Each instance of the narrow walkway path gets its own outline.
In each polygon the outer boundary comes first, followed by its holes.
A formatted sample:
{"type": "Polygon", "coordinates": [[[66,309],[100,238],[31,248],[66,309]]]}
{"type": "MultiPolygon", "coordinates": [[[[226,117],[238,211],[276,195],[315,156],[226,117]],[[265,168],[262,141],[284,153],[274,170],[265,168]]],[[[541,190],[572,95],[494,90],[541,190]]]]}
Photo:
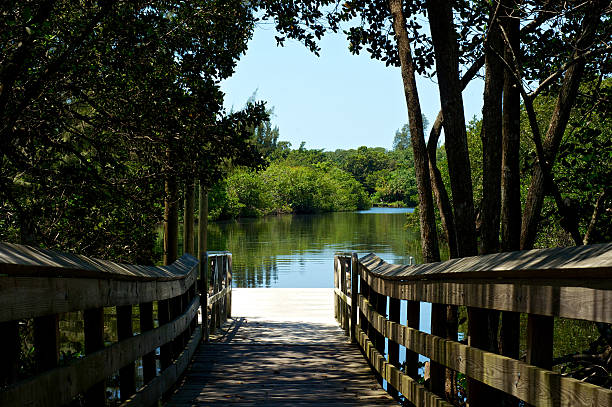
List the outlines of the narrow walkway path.
{"type": "Polygon", "coordinates": [[[201,406],[230,404],[348,406],[397,405],[378,384],[356,345],[352,345],[334,320],[333,289],[275,289],[234,289],[232,303],[233,316],[211,340],[210,345],[201,345],[174,395],[169,402],[169,406],[201,406]]]}

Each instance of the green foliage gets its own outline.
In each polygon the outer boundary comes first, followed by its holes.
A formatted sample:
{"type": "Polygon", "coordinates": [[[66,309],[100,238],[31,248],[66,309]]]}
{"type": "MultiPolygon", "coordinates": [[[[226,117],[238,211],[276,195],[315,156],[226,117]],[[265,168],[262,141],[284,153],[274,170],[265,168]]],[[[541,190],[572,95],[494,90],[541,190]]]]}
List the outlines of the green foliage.
{"type": "Polygon", "coordinates": [[[251,171],[243,168],[238,168],[230,173],[226,181],[227,201],[227,206],[226,213],[228,217],[253,217],[260,216],[267,213],[270,205],[269,196],[266,192],[264,181],[255,171],[251,171]]]}
{"type": "MultiPolygon", "coordinates": [[[[563,197],[571,202],[572,209],[577,217],[581,234],[585,234],[592,217],[594,208],[600,195],[604,194],[603,210],[599,212],[595,230],[591,242],[609,242],[612,238],[612,214],[606,209],[612,206],[609,183],[612,178],[612,116],[608,101],[612,96],[612,79],[590,82],[582,85],[576,107],[572,112],[558,155],[553,167],[553,175],[563,197]]],[[[575,245],[568,234],[562,228],[556,206],[552,198],[548,197],[544,200],[536,247],[554,247],[575,245]]],[[[482,158],[481,121],[475,118],[468,123],[467,130],[475,205],[477,212],[482,198],[482,158]]],[[[523,206],[531,180],[532,169],[537,161],[537,156],[531,130],[529,126],[525,109],[521,113],[521,136],[520,155],[521,195],[523,206]]],[[[555,94],[544,94],[537,97],[534,102],[534,108],[539,119],[541,133],[546,135],[546,126],[554,110],[557,98],[555,94]]],[[[450,194],[448,170],[444,148],[438,148],[438,166],[450,194]]]]}
{"type": "Polygon", "coordinates": [[[401,167],[394,170],[380,173],[375,187],[376,191],[372,198],[374,202],[390,203],[399,201],[408,206],[413,207],[418,205],[418,200],[415,195],[417,190],[414,169],[412,168],[401,167]]]}
{"type": "MultiPolygon", "coordinates": [[[[367,202],[371,200],[379,204],[388,205],[415,206],[417,201],[417,195],[412,148],[388,151],[380,147],[372,148],[363,146],[356,149],[327,152],[322,149],[307,149],[303,142],[298,149],[291,150],[288,142],[276,141],[267,156],[270,167],[264,174],[275,181],[268,186],[283,185],[278,192],[272,192],[274,202],[283,202],[286,207],[281,205],[271,210],[276,213],[293,212],[298,213],[324,211],[343,210],[368,206],[367,202]],[[338,189],[352,192],[353,196],[334,193],[338,189]],[[328,198],[337,194],[332,201],[328,198]],[[323,175],[320,170],[328,174],[323,175]]],[[[261,151],[264,143],[257,141],[256,146],[261,151]]],[[[224,213],[224,217],[233,217],[237,214],[224,213]]],[[[268,123],[268,128],[274,127],[268,123]]]]}
{"type": "Polygon", "coordinates": [[[254,19],[250,5],[239,1],[191,1],[81,2],[61,1],[41,2],[25,0],[0,4],[0,136],[0,240],[34,244],[129,262],[153,263],[154,226],[161,220],[164,177],[177,179],[198,178],[210,185],[222,176],[226,158],[236,164],[259,164],[259,154],[248,141],[254,127],[267,117],[263,103],[252,103],[240,112],[226,113],[223,109],[223,95],[219,88],[220,81],[230,76],[252,33],[254,19]]]}
{"type": "MultiPolygon", "coordinates": [[[[412,149],[410,140],[411,136],[409,126],[407,123],[401,129],[396,132],[393,143],[393,150],[410,150],[412,149]]],[[[429,126],[429,121],[426,116],[422,113],[422,120],[424,133],[426,133],[429,126]]]]}
{"type": "Polygon", "coordinates": [[[362,186],[348,173],[329,163],[321,163],[310,166],[304,165],[293,165],[288,161],[272,163],[267,169],[259,171],[235,168],[226,179],[212,189],[210,205],[212,218],[256,217],[268,214],[293,213],[313,213],[364,209],[370,206],[369,200],[362,186]]]}
{"type": "MultiPolygon", "coordinates": [[[[612,79],[608,78],[602,81],[593,81],[582,85],[576,105],[572,112],[553,170],[553,175],[564,198],[569,201],[572,209],[579,222],[580,233],[584,236],[591,220],[596,203],[600,195],[604,195],[603,209],[599,212],[591,243],[608,242],[612,239],[612,214],[609,209],[612,205],[610,182],[612,178],[612,112],[609,101],[612,97],[612,79]]],[[[561,227],[556,207],[552,199],[547,198],[543,206],[537,245],[541,247],[573,245],[561,227]]],[[[555,105],[555,95],[541,95],[536,100],[534,106],[539,116],[548,121],[555,105]]],[[[535,158],[535,148],[530,141],[525,147],[527,160],[525,165],[531,165],[535,158]]],[[[526,128],[522,131],[531,142],[531,130],[526,128]]]]}

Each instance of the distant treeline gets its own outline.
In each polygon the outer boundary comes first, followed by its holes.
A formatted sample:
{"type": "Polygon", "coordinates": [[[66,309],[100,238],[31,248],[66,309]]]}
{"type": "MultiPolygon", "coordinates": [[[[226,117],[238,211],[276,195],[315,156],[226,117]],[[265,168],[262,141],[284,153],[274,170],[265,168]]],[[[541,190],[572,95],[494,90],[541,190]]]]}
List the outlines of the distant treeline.
{"type": "Polygon", "coordinates": [[[260,169],[237,167],[230,169],[227,176],[213,187],[209,195],[210,205],[210,215],[212,219],[262,216],[268,214],[291,213],[313,213],[367,209],[373,205],[404,206],[414,207],[417,203],[417,195],[413,159],[406,127],[397,132],[393,150],[387,150],[381,147],[371,148],[367,147],[329,152],[317,149],[306,149],[304,143],[297,149],[291,149],[290,143],[278,141],[278,130],[267,123],[254,131],[254,140],[268,164],[260,169]]]}

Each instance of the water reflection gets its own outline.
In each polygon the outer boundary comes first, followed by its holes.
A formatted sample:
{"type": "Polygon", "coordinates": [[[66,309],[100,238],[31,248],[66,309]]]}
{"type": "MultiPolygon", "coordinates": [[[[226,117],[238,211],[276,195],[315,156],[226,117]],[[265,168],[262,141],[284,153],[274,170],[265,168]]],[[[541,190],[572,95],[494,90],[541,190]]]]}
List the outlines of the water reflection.
{"type": "Polygon", "coordinates": [[[333,255],[339,251],[357,251],[360,256],[372,251],[390,263],[407,264],[410,256],[414,256],[419,263],[421,255],[417,231],[405,228],[407,209],[387,208],[374,208],[367,211],[334,213],[314,215],[288,215],[210,223],[208,231],[208,245],[210,250],[227,250],[233,253],[234,287],[333,287],[333,255]]]}

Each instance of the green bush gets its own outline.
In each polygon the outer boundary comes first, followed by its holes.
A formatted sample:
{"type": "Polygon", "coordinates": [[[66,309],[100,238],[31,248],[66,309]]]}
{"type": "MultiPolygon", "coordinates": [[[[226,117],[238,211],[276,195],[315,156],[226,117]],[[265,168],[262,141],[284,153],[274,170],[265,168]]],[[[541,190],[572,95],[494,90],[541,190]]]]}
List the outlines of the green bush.
{"type": "Polygon", "coordinates": [[[349,173],[328,162],[311,165],[292,165],[287,161],[272,163],[267,169],[258,172],[241,168],[234,169],[225,180],[221,181],[211,190],[209,211],[213,219],[222,218],[255,217],[271,214],[288,213],[315,213],[335,211],[346,211],[370,208],[371,203],[362,185],[349,173]]]}

